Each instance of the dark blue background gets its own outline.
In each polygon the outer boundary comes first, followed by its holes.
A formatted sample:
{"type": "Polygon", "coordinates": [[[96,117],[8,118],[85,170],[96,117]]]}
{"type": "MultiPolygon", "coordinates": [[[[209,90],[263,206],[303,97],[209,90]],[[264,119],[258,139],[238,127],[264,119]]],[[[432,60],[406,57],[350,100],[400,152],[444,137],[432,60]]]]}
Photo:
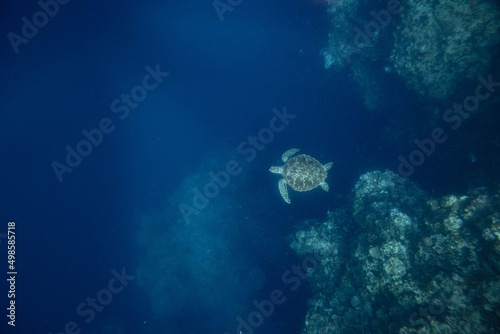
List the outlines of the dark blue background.
{"type": "MultiPolygon", "coordinates": [[[[347,72],[325,71],[320,51],[326,44],[329,26],[325,8],[320,2],[275,0],[263,2],[245,1],[220,21],[210,1],[125,1],[106,3],[99,1],[72,1],[60,8],[58,14],[15,54],[6,36],[8,32],[20,33],[22,16],[30,17],[40,8],[35,1],[3,2],[0,20],[1,33],[0,92],[2,122],[0,134],[1,161],[0,232],[5,230],[9,219],[17,222],[17,328],[10,332],[27,333],[60,332],[67,321],[78,320],[74,307],[107,285],[113,268],[119,271],[124,266],[131,274],[140,266],[143,254],[137,245],[137,212],[170,210],[169,199],[179,192],[184,178],[197,173],[206,165],[223,166],[239,144],[268,125],[273,109],[287,107],[288,112],[298,116],[245,168],[245,177],[231,193],[241,203],[249,203],[242,211],[254,213],[255,225],[245,226],[232,237],[242,238],[237,254],[262,269],[267,279],[261,290],[249,292],[242,308],[251,308],[251,300],[267,298],[271,290],[280,285],[281,273],[298,261],[289,249],[287,238],[294,229],[285,219],[296,222],[306,218],[323,218],[327,209],[335,209],[346,202],[359,175],[369,169],[397,169],[399,151],[382,141],[383,129],[390,119],[419,109],[413,102],[376,113],[365,110],[358,91],[347,72]],[[278,177],[268,172],[269,166],[279,164],[281,153],[295,146],[323,162],[334,161],[334,166],[329,178],[330,192],[311,195],[287,208],[277,192],[278,177]],[[51,167],[53,161],[64,163],[66,145],[74,147],[84,138],[81,131],[96,128],[102,118],[110,118],[116,127],[60,184],[51,167]],[[110,109],[111,102],[142,82],[147,66],[157,66],[170,74],[123,122],[110,109]]],[[[120,322],[130,333],[155,333],[158,329],[150,308],[148,292],[133,282],[83,332],[100,333],[120,322]]],[[[215,322],[234,333],[223,321],[236,325],[235,320],[220,317],[226,310],[198,310],[194,296],[192,306],[164,319],[180,333],[213,331],[215,322]]],[[[277,333],[299,333],[305,312],[308,291],[305,285],[266,325],[277,333]]],[[[396,85],[386,89],[393,96],[404,96],[396,85]]]]}

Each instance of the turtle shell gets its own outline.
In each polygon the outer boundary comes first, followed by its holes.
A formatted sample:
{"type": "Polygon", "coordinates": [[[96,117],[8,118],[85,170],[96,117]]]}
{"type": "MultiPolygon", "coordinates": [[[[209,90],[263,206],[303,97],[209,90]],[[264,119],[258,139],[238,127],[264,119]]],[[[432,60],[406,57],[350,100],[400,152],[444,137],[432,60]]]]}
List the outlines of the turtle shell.
{"type": "Polygon", "coordinates": [[[316,187],[325,180],[327,176],[327,172],[321,163],[315,159],[307,155],[301,154],[289,159],[283,167],[283,172],[282,174],[287,183],[296,191],[307,191],[316,187]]]}

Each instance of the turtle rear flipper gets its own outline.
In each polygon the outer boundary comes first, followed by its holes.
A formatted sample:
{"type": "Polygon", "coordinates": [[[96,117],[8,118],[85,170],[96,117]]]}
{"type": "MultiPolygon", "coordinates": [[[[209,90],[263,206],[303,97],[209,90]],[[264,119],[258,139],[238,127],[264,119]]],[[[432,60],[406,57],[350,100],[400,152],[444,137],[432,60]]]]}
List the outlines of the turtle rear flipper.
{"type": "Polygon", "coordinates": [[[278,184],[280,193],[286,203],[290,204],[291,203],[289,197],[288,198],[287,184],[285,180],[286,179],[280,179],[278,184]]]}
{"type": "Polygon", "coordinates": [[[325,182],[321,182],[323,183],[320,183],[321,188],[325,191],[328,192],[329,190],[329,185],[325,182]]]}

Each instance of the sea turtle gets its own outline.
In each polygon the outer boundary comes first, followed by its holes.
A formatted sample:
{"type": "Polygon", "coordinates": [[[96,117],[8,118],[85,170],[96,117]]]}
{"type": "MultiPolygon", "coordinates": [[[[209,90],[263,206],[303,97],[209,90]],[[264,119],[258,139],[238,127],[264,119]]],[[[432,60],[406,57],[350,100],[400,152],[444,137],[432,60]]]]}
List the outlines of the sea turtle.
{"type": "Polygon", "coordinates": [[[286,203],[290,204],[290,200],[288,195],[287,186],[288,185],[293,189],[297,191],[307,191],[313,189],[319,185],[326,191],[328,191],[329,187],[325,180],[327,176],[327,171],[332,167],[333,163],[331,162],[323,165],[318,161],[310,156],[303,154],[291,157],[300,150],[295,148],[286,151],[282,156],[282,159],[285,164],[284,166],[272,166],[269,170],[274,173],[280,174],[284,177],[279,180],[279,191],[286,203]]]}

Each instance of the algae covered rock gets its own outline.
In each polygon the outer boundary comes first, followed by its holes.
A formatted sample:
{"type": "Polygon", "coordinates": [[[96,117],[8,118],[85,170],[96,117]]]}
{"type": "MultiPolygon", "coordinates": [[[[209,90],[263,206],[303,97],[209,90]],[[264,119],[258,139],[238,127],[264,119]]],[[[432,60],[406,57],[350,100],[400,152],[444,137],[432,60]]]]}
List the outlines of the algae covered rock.
{"type": "Polygon", "coordinates": [[[472,80],[489,68],[492,48],[500,42],[500,12],[496,5],[486,0],[471,1],[461,0],[456,1],[446,0],[423,1],[424,0],[405,2],[401,15],[402,19],[394,34],[394,44],[390,59],[396,73],[407,85],[411,89],[422,95],[438,99],[444,99],[452,94],[459,83],[472,80]]]}
{"type": "Polygon", "coordinates": [[[499,329],[500,283],[499,221],[500,205],[500,194],[480,188],[465,196],[452,195],[434,198],[424,192],[411,182],[390,171],[374,171],[362,175],[355,187],[351,212],[345,209],[331,212],[325,221],[305,224],[306,228],[296,232],[291,246],[301,256],[317,252],[324,254],[324,260],[309,279],[314,294],[310,301],[302,333],[350,333],[355,332],[378,333],[459,333],[463,332],[494,333],[499,329]]]}

